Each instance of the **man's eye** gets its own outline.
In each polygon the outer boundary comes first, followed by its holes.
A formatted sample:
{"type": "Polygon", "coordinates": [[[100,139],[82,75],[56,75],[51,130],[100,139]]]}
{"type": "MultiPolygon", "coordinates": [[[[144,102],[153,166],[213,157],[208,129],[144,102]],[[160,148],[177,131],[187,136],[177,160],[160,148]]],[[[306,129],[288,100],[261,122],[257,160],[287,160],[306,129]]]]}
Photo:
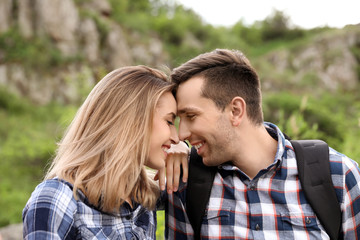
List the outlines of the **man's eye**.
{"type": "Polygon", "coordinates": [[[187,117],[187,118],[191,120],[193,120],[195,118],[195,114],[189,114],[185,116],[187,117]]]}
{"type": "Polygon", "coordinates": [[[168,121],[166,122],[170,125],[174,125],[174,122],[170,121],[168,121]]]}

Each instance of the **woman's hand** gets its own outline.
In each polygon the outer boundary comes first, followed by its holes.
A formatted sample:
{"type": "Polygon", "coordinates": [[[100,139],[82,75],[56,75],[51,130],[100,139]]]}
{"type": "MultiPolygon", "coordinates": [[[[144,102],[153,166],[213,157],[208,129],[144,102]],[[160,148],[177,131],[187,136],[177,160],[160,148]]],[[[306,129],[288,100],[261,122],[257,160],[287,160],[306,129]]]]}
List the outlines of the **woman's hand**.
{"type": "Polygon", "coordinates": [[[177,191],[179,186],[181,169],[182,167],[182,181],[186,183],[188,176],[188,163],[189,147],[183,142],[181,141],[177,144],[171,144],[171,148],[168,151],[168,155],[166,161],[166,174],[164,169],[159,170],[154,180],[159,180],[160,189],[165,191],[165,173],[166,175],[166,180],[167,190],[168,194],[170,194],[177,191]]]}

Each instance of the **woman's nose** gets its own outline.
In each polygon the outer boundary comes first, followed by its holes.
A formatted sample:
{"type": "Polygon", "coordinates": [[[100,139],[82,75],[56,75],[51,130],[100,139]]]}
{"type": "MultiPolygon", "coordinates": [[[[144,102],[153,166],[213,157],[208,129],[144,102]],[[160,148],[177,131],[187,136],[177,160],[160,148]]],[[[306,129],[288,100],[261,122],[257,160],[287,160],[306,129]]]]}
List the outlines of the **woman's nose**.
{"type": "Polygon", "coordinates": [[[171,128],[171,135],[170,139],[172,144],[178,144],[179,142],[179,137],[177,131],[175,127],[171,128]]]}

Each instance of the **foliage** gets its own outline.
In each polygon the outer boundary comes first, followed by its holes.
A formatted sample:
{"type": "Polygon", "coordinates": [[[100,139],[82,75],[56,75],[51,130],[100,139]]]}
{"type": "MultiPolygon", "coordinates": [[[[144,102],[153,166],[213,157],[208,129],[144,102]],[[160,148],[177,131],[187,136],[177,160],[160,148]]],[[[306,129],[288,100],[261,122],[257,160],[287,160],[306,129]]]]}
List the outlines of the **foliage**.
{"type": "Polygon", "coordinates": [[[34,188],[41,180],[48,162],[52,156],[56,146],[55,142],[59,139],[62,133],[61,127],[67,122],[67,119],[75,113],[74,107],[68,106],[63,106],[52,104],[45,106],[36,106],[29,103],[25,99],[21,99],[8,93],[5,89],[0,89],[0,184],[0,212],[5,213],[0,215],[0,227],[12,223],[21,222],[21,212],[26,202],[34,188]]]}
{"type": "Polygon", "coordinates": [[[352,46],[351,50],[354,56],[355,57],[358,64],[356,68],[357,73],[359,81],[360,79],[360,43],[356,44],[353,48],[352,46]]]}
{"type": "Polygon", "coordinates": [[[292,27],[291,25],[290,18],[283,13],[283,12],[276,10],[274,12],[263,21],[260,24],[262,31],[262,37],[263,41],[269,41],[277,39],[290,40],[303,37],[305,33],[305,31],[297,27],[292,27]]]}
{"type": "Polygon", "coordinates": [[[23,38],[15,26],[5,33],[0,35],[0,54],[1,52],[0,62],[7,62],[20,63],[27,67],[39,70],[44,68],[57,67],[65,64],[71,62],[79,60],[79,57],[64,57],[58,49],[54,45],[49,38],[45,36],[27,39],[23,38]]]}
{"type": "Polygon", "coordinates": [[[319,96],[298,96],[291,93],[278,93],[268,94],[264,99],[263,105],[265,120],[275,123],[285,133],[293,139],[321,139],[327,142],[330,146],[339,151],[358,161],[360,160],[359,150],[355,150],[355,136],[360,136],[360,98],[356,95],[344,95],[341,92],[337,94],[324,93],[319,96]]]}
{"type": "Polygon", "coordinates": [[[156,17],[153,19],[151,27],[159,35],[160,39],[166,43],[165,46],[171,57],[173,64],[171,65],[176,65],[185,61],[187,59],[184,57],[193,54],[199,54],[204,47],[202,43],[209,39],[209,28],[203,24],[199,16],[195,14],[192,10],[185,9],[181,6],[176,5],[171,7],[166,5],[158,8],[156,17]],[[168,8],[172,9],[169,16],[168,8]]]}
{"type": "Polygon", "coordinates": [[[113,19],[124,27],[135,30],[141,30],[141,32],[146,32],[149,27],[149,19],[151,19],[148,13],[152,11],[152,6],[149,0],[139,0],[135,1],[127,0],[109,0],[112,9],[111,18],[113,19]]]}
{"type": "Polygon", "coordinates": [[[238,21],[231,29],[231,34],[237,36],[241,39],[248,44],[253,46],[257,46],[261,44],[262,42],[262,31],[259,27],[255,27],[247,26],[241,21],[238,21]]]}

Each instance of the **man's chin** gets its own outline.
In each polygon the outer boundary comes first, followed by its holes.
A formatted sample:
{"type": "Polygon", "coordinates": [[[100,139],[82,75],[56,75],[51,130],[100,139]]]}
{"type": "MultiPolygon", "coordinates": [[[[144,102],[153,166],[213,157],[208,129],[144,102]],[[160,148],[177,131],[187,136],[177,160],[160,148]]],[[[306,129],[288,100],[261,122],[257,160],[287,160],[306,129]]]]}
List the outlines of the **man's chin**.
{"type": "Polygon", "coordinates": [[[205,157],[202,157],[202,160],[204,165],[209,167],[214,166],[214,165],[209,158],[205,157]]]}

